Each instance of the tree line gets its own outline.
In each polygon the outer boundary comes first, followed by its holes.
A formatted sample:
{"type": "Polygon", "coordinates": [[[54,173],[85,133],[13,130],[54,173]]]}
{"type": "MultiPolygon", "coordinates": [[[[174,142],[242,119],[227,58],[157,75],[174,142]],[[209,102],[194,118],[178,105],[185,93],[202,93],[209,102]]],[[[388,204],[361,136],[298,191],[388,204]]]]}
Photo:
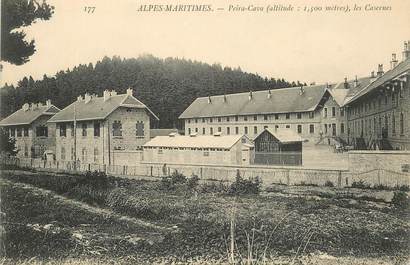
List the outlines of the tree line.
{"type": "Polygon", "coordinates": [[[34,80],[31,76],[22,78],[15,86],[5,84],[0,90],[0,117],[6,117],[21,107],[24,103],[41,102],[51,98],[53,104],[62,109],[76,100],[77,96],[87,93],[101,95],[105,89],[113,89],[121,93],[125,93],[126,89],[130,87],[134,89],[134,95],[143,102],[155,113],[159,116],[160,120],[154,127],[164,128],[179,127],[178,116],[198,97],[244,92],[254,90],[274,89],[293,86],[302,86],[300,82],[289,82],[281,78],[263,78],[257,74],[244,72],[239,68],[222,67],[218,64],[210,64],[178,58],[172,58],[160,59],[148,54],[135,58],[105,57],[94,65],[90,63],[77,65],[72,69],[57,72],[55,76],[44,75],[41,80],[34,80]]]}

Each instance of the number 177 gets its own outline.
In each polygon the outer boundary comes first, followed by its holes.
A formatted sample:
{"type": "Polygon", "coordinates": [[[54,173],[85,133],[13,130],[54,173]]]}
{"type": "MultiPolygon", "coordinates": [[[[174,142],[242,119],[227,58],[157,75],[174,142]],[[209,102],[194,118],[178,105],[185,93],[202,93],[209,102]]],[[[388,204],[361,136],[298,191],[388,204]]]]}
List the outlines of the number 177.
{"type": "Polygon", "coordinates": [[[84,11],[88,13],[94,13],[94,12],[96,8],[95,6],[86,6],[85,8],[84,6],[84,11]]]}

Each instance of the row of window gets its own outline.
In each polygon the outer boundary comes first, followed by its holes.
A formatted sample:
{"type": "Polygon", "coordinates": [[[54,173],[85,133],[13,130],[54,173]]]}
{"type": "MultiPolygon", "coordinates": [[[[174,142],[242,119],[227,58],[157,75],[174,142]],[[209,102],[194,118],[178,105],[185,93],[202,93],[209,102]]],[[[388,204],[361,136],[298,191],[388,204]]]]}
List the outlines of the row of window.
{"type": "MultiPolygon", "coordinates": [[[[71,153],[67,154],[67,151],[65,146],[61,146],[60,153],[60,159],[64,161],[65,160],[69,157],[72,162],[75,158],[74,151],[74,147],[71,147],[69,152],[71,153]]],[[[77,157],[77,159],[83,162],[89,162],[88,156],[87,152],[88,154],[87,147],[86,149],[85,147],[81,149],[81,156],[79,157],[77,157]]],[[[99,163],[99,157],[100,153],[98,147],[94,147],[93,152],[93,157],[92,161],[95,163],[99,163]]]]}
{"type": "MultiPolygon", "coordinates": [[[[7,136],[16,137],[28,137],[29,135],[29,128],[27,127],[19,127],[15,128],[11,128],[8,130],[6,130],[6,133],[9,135],[7,136]]],[[[48,137],[48,127],[46,126],[37,126],[36,129],[36,137],[48,137]]]]}
{"type": "MultiPolygon", "coordinates": [[[[123,130],[122,129],[122,125],[121,121],[114,121],[112,124],[112,136],[117,137],[121,137],[122,135],[123,130]]],[[[135,123],[135,136],[143,138],[145,134],[144,129],[144,122],[140,121],[137,121],[136,125],[135,123]]],[[[100,126],[101,128],[101,123],[99,122],[93,122],[93,136],[96,137],[100,137],[101,131],[100,126]]],[[[66,137],[67,135],[67,125],[69,125],[65,123],[61,123],[60,125],[59,123],[59,136],[62,137],[66,137]]],[[[88,124],[86,123],[80,123],[78,127],[81,128],[81,136],[86,137],[87,137],[88,131],[88,124]]],[[[71,135],[73,138],[74,134],[74,124],[72,123],[70,124],[71,130],[71,135]]]]}
{"type": "MultiPolygon", "coordinates": [[[[284,116],[286,120],[287,119],[291,119],[291,113],[286,113],[284,114],[268,114],[260,115],[260,117],[258,115],[246,116],[217,117],[215,118],[209,117],[211,118],[202,118],[186,119],[187,123],[200,123],[198,122],[207,123],[205,122],[213,123],[214,121],[219,122],[228,122],[233,121],[238,122],[239,120],[244,121],[252,120],[257,122],[259,118],[264,118],[263,119],[264,121],[273,120],[273,119],[278,120],[280,119],[280,116],[284,116]]],[[[315,118],[314,117],[314,112],[308,112],[307,117],[311,119],[315,118]]],[[[297,119],[302,119],[302,113],[295,113],[296,120],[297,119]]]]}
{"type": "MultiPolygon", "coordinates": [[[[391,118],[391,127],[390,131],[393,135],[397,135],[397,127],[396,116],[393,112],[391,116],[385,114],[384,117],[380,116],[367,119],[358,120],[351,123],[351,126],[355,135],[359,135],[362,136],[370,134],[379,135],[385,134],[389,133],[389,121],[391,118]]],[[[400,112],[399,117],[399,125],[398,131],[400,135],[404,135],[404,125],[405,121],[404,114],[400,112]]]]}
{"type": "MultiPolygon", "coordinates": [[[[331,110],[331,117],[336,117],[336,107],[333,107],[329,110],[331,110]]],[[[324,108],[323,109],[323,117],[326,118],[328,117],[328,108],[326,107],[324,108]]],[[[344,114],[344,109],[342,108],[340,108],[340,116],[342,116],[343,118],[344,114]]]]}
{"type": "MultiPolygon", "coordinates": [[[[231,131],[231,127],[226,127],[225,130],[225,134],[227,135],[234,134],[238,135],[240,132],[240,127],[236,126],[237,127],[233,127],[234,131],[231,131]]],[[[197,133],[199,133],[199,128],[188,128],[188,134],[197,133]]],[[[315,129],[314,124],[310,124],[309,127],[309,133],[312,133],[311,134],[315,133],[315,129]]],[[[249,134],[249,129],[253,127],[244,126],[243,129],[243,134],[249,134]]],[[[301,125],[297,125],[297,131],[299,134],[303,133],[303,126],[301,125]]],[[[258,134],[258,126],[254,126],[253,129],[253,133],[254,135],[258,134]]],[[[209,135],[213,135],[214,133],[214,128],[210,126],[209,131],[209,135]]],[[[207,134],[206,129],[207,128],[202,128],[202,134],[205,135],[207,134]]],[[[217,132],[222,132],[222,127],[217,127],[217,132]]],[[[292,126],[288,125],[285,125],[285,128],[289,129],[292,126]]],[[[279,125],[275,125],[275,132],[279,127],[279,125]]],[[[270,126],[265,125],[262,129],[266,129],[270,126]]]]}

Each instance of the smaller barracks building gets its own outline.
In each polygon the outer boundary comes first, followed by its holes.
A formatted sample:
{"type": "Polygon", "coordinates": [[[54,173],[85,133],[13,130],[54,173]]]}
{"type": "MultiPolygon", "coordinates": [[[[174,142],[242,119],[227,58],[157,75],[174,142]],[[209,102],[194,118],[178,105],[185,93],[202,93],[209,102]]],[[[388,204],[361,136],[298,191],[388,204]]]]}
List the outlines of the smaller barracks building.
{"type": "Polygon", "coordinates": [[[253,156],[253,145],[248,137],[244,135],[223,135],[219,134],[211,135],[198,135],[194,133],[188,136],[179,135],[174,132],[167,136],[158,136],[143,145],[143,161],[157,163],[191,164],[212,165],[247,165],[251,164],[253,156]]]}

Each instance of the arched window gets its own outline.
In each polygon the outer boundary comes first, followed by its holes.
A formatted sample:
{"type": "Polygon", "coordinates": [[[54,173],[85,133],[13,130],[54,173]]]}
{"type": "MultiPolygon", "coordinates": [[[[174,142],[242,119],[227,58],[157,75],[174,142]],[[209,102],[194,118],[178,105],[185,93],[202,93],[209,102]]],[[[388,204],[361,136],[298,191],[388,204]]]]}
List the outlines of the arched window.
{"type": "Polygon", "coordinates": [[[400,125],[399,123],[400,129],[400,134],[403,135],[404,133],[404,117],[403,113],[400,113],[400,125]]]}

